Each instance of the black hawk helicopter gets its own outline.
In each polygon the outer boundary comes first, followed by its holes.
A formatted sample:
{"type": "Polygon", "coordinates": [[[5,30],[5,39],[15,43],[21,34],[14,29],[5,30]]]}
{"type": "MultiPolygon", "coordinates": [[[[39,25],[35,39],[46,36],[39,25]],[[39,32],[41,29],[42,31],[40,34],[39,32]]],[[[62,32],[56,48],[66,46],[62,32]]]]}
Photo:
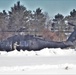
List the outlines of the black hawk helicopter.
{"type": "Polygon", "coordinates": [[[73,46],[73,43],[76,39],[76,26],[68,22],[68,24],[73,25],[71,26],[75,26],[74,29],[74,30],[66,41],[60,42],[50,41],[43,39],[41,39],[37,37],[35,37],[31,35],[15,35],[6,39],[7,40],[0,41],[0,50],[3,51],[8,51],[6,52],[12,51],[16,49],[19,51],[22,49],[22,50],[26,50],[31,51],[31,50],[35,51],[40,50],[44,48],[63,48],[61,49],[73,46]]]}

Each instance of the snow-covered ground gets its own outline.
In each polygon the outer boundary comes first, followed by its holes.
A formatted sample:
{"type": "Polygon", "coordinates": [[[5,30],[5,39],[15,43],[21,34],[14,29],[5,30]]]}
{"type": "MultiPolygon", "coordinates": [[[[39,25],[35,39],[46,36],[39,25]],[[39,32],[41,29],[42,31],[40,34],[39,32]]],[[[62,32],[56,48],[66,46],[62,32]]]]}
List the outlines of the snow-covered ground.
{"type": "Polygon", "coordinates": [[[65,74],[76,74],[76,51],[73,49],[63,49],[63,50],[59,48],[55,49],[51,48],[53,49],[44,48],[46,49],[44,49],[40,51],[29,51],[25,50],[27,51],[23,51],[21,50],[20,52],[16,50],[9,52],[7,52],[3,51],[5,52],[0,51],[0,74],[22,74],[20,75],[25,74],[36,74],[34,75],[39,74],[61,74],[59,75],[63,74],[67,75],[65,74]]]}
{"type": "Polygon", "coordinates": [[[4,52],[0,51],[0,55],[3,56],[61,56],[72,55],[76,55],[76,53],[75,49],[65,49],[55,48],[57,49],[52,48],[48,49],[49,48],[45,48],[45,49],[40,50],[42,51],[32,51],[34,50],[30,51],[26,51],[28,50],[23,51],[23,50],[18,51],[16,50],[10,52],[2,51],[4,52]]]}
{"type": "Polygon", "coordinates": [[[0,67],[0,73],[5,74],[11,74],[9,73],[16,74],[76,74],[75,70],[76,72],[76,65],[72,64],[67,64],[53,65],[47,65],[43,64],[45,65],[38,65],[32,66],[34,65],[30,66],[20,66],[6,67],[0,67]]]}

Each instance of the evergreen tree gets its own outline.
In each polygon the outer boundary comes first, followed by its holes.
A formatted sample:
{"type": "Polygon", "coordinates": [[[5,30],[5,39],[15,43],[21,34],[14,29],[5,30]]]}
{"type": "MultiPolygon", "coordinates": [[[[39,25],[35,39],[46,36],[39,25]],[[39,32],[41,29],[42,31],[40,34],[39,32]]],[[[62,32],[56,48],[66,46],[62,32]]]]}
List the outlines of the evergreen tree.
{"type": "Polygon", "coordinates": [[[20,28],[24,28],[24,26],[27,30],[26,26],[27,28],[27,22],[29,19],[29,17],[28,17],[31,13],[27,10],[25,9],[27,8],[22,5],[21,6],[19,0],[16,5],[15,3],[14,6],[15,7],[11,7],[11,11],[9,11],[9,22],[8,29],[12,31],[19,31],[20,28]]]}
{"type": "Polygon", "coordinates": [[[76,17],[76,10],[74,8],[73,11],[70,12],[70,16],[72,17],[76,17]]]}
{"type": "Polygon", "coordinates": [[[57,20],[61,20],[65,17],[63,15],[58,13],[59,14],[55,15],[55,19],[57,20]]]}

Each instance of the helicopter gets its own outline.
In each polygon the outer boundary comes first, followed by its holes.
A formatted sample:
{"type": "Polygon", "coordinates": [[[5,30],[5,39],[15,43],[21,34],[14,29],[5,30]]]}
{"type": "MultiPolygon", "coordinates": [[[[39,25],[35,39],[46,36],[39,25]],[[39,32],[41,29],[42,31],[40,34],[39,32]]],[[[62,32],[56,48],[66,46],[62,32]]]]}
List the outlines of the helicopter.
{"type": "MultiPolygon", "coordinates": [[[[47,40],[45,39],[41,39],[35,36],[31,35],[15,35],[6,39],[7,40],[0,41],[0,51],[7,51],[7,52],[15,50],[15,49],[19,51],[22,49],[24,51],[25,50],[32,51],[30,50],[37,51],[38,51],[45,48],[61,48],[62,49],[73,46],[73,43],[76,39],[76,29],[74,29],[74,30],[66,41],[59,42],[47,40]]],[[[68,22],[68,24],[69,24],[76,27],[76,26],[68,22]]]]}

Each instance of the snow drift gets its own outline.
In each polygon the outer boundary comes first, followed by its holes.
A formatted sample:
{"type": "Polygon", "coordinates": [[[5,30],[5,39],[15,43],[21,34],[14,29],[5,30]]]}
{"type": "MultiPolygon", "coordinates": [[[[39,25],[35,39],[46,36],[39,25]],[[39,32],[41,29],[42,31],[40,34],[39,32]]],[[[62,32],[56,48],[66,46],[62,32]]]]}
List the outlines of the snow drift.
{"type": "Polygon", "coordinates": [[[56,48],[58,49],[50,48],[51,49],[46,48],[44,49],[43,49],[40,51],[32,51],[34,50],[30,51],[26,51],[28,50],[23,51],[23,50],[18,51],[16,50],[9,52],[4,51],[0,51],[0,55],[13,56],[50,56],[63,55],[72,55],[76,54],[76,53],[75,49],[64,49],[56,48]]]}

